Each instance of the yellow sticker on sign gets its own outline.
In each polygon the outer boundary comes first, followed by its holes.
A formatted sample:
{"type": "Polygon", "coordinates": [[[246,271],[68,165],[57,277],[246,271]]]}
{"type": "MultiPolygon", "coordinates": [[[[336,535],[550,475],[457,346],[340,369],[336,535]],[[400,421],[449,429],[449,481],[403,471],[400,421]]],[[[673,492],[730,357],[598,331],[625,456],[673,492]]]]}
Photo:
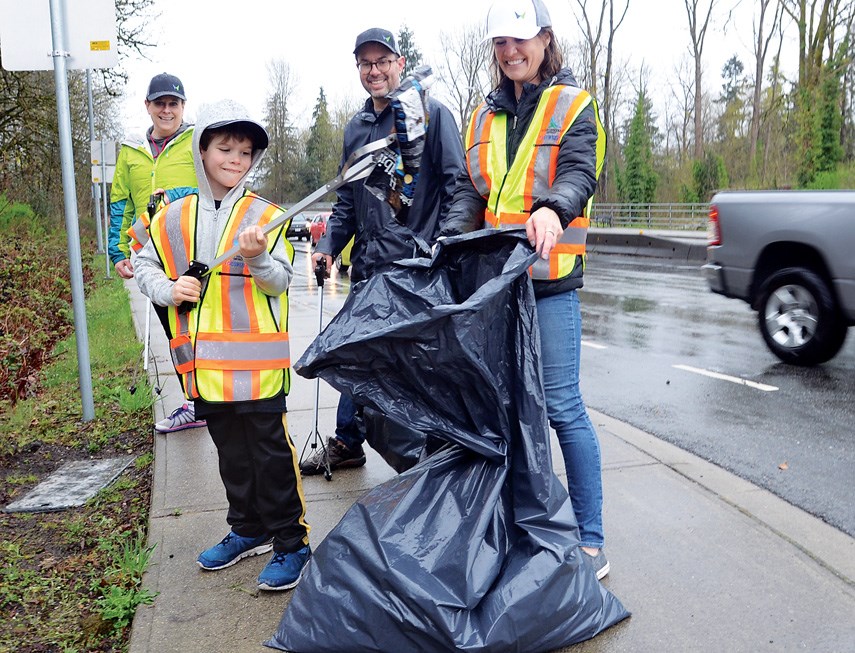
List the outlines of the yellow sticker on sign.
{"type": "Polygon", "coordinates": [[[106,40],[104,41],[90,41],[90,51],[110,51],[110,40],[106,40]]]}

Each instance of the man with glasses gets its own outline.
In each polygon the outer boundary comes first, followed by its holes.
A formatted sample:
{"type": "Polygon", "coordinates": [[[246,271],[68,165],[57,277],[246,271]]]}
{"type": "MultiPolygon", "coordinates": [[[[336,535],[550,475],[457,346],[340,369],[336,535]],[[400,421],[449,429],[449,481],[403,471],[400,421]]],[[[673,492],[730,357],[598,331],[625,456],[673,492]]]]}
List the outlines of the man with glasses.
{"type": "MultiPolygon", "coordinates": [[[[418,240],[432,246],[439,234],[439,221],[449,207],[456,180],[464,166],[463,151],[458,128],[449,109],[431,97],[428,102],[428,128],[413,201],[406,215],[397,220],[389,205],[376,197],[359,180],[341,187],[324,235],[319,242],[312,258],[314,267],[322,257],[330,270],[334,259],[355,235],[351,256],[351,284],[365,279],[394,261],[416,255],[418,240]]],[[[361,83],[370,96],[362,108],[345,127],[342,163],[359,147],[394,133],[394,118],[388,95],[399,87],[405,63],[392,33],[382,28],[371,28],[357,35],[354,52],[361,83]]],[[[328,440],[331,469],[363,466],[366,460],[362,445],[364,437],[359,408],[347,395],[341,395],[338,407],[336,437],[328,440]]],[[[323,452],[319,451],[300,466],[304,476],[324,472],[323,452]]]]}

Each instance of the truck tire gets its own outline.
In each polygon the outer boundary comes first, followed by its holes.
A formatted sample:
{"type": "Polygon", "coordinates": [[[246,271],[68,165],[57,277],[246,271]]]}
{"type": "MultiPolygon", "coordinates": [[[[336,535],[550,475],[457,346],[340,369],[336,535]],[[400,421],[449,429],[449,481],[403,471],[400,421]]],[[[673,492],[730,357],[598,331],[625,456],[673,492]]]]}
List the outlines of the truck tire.
{"type": "Polygon", "coordinates": [[[832,292],[827,283],[816,273],[806,268],[793,267],[780,270],[769,277],[760,289],[758,323],[762,335],[769,349],[784,363],[801,366],[810,366],[824,363],[836,355],[842,346],[848,329],[839,312],[832,292]]]}

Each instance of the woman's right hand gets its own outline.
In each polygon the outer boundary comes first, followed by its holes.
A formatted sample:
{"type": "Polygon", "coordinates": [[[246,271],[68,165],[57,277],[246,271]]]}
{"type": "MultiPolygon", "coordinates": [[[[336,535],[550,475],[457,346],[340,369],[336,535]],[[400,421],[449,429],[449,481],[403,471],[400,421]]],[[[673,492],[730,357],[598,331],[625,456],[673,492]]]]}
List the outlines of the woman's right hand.
{"type": "Polygon", "coordinates": [[[551,251],[563,234],[563,229],[557,213],[548,207],[542,207],[533,212],[526,223],[526,232],[528,239],[531,244],[544,260],[548,259],[551,251]]]}

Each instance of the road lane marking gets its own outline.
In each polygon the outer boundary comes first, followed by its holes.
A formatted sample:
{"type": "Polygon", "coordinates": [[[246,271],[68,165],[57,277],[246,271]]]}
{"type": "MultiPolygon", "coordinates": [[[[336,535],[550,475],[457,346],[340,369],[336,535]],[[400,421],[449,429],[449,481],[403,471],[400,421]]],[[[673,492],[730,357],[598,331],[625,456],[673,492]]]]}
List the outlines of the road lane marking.
{"type": "Polygon", "coordinates": [[[584,347],[585,346],[595,349],[602,350],[607,349],[607,346],[594,343],[589,341],[583,340],[582,339],[581,343],[584,347]]]}
{"type": "Polygon", "coordinates": [[[777,387],[722,374],[706,370],[683,365],[673,365],[674,368],[697,374],[746,386],[766,392],[772,392],[780,389],[777,387]]]}

